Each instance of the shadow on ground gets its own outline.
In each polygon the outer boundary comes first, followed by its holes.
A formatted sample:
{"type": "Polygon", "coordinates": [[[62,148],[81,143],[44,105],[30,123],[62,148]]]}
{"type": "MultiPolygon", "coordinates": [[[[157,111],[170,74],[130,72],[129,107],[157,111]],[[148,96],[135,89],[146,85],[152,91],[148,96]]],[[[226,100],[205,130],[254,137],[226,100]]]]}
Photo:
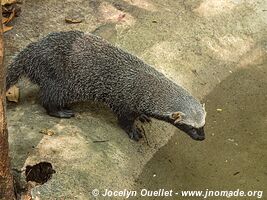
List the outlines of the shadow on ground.
{"type": "MultiPolygon", "coordinates": [[[[183,190],[233,190],[239,189],[247,192],[253,190],[266,192],[267,177],[266,170],[267,165],[266,150],[267,140],[265,132],[267,125],[267,116],[266,112],[267,108],[267,82],[266,78],[267,72],[266,62],[264,65],[238,70],[218,85],[209,95],[204,98],[207,103],[206,109],[208,113],[206,129],[207,137],[206,141],[199,143],[188,141],[182,136],[178,134],[174,135],[167,145],[160,149],[146,165],[137,182],[136,190],[139,191],[143,188],[147,188],[151,190],[165,189],[179,192],[183,190]],[[217,109],[223,109],[218,113],[217,109]]],[[[179,195],[169,199],[185,199],[179,195]]],[[[236,197],[233,199],[240,199],[243,197],[236,197]]],[[[187,199],[198,199],[197,197],[187,199]]],[[[257,196],[250,199],[256,199],[257,196]]]]}

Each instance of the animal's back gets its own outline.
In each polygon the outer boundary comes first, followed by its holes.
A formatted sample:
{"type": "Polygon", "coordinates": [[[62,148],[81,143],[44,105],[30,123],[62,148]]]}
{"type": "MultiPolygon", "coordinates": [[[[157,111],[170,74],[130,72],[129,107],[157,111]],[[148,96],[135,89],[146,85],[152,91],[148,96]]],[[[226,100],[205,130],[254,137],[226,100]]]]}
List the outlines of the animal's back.
{"type": "MultiPolygon", "coordinates": [[[[32,43],[25,48],[15,59],[10,68],[16,65],[16,70],[21,69],[32,82],[40,85],[41,99],[45,105],[49,101],[52,103],[56,101],[61,104],[92,99],[106,101],[112,98],[111,102],[115,103],[116,99],[120,101],[124,98],[129,98],[130,93],[133,93],[135,85],[132,81],[137,80],[138,73],[146,68],[143,62],[135,57],[115,47],[104,40],[96,36],[77,31],[70,31],[68,32],[51,33],[47,36],[38,42],[32,43]],[[56,98],[50,93],[56,93],[58,97],[56,98]]],[[[8,87],[13,84],[7,78],[8,87]]],[[[8,78],[14,76],[11,74],[8,78]]]]}
{"type": "Polygon", "coordinates": [[[27,76],[41,87],[41,99],[44,104],[53,103],[62,105],[79,101],[86,101],[92,99],[104,102],[116,112],[137,112],[141,111],[142,102],[146,101],[146,97],[151,98],[152,92],[157,93],[153,95],[159,95],[155,89],[159,83],[161,88],[160,93],[164,95],[163,87],[170,93],[169,82],[162,74],[158,72],[138,58],[114,46],[97,36],[76,31],[62,32],[50,34],[39,42],[34,43],[24,50],[27,55],[27,62],[32,61],[32,62],[24,66],[27,76]]]}

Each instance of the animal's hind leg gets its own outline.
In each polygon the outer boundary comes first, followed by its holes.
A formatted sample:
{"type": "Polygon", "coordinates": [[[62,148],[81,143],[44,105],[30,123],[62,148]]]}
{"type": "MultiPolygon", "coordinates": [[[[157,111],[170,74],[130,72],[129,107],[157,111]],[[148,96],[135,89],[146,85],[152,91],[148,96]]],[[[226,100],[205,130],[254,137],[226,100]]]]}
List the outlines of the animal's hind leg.
{"type": "Polygon", "coordinates": [[[52,105],[43,105],[46,110],[48,115],[55,117],[62,118],[70,118],[75,116],[74,112],[68,108],[52,105]]]}
{"type": "Polygon", "coordinates": [[[70,118],[75,116],[74,112],[66,106],[65,102],[66,102],[67,95],[63,94],[61,93],[63,92],[57,92],[54,88],[50,90],[48,89],[49,87],[44,88],[46,89],[41,89],[40,92],[40,99],[44,108],[46,109],[48,115],[55,117],[62,118],[70,118]]]}
{"type": "Polygon", "coordinates": [[[142,132],[135,124],[135,119],[137,118],[130,116],[119,116],[118,119],[119,120],[119,124],[126,132],[130,138],[131,139],[136,140],[134,141],[138,141],[143,137],[142,132]]]}

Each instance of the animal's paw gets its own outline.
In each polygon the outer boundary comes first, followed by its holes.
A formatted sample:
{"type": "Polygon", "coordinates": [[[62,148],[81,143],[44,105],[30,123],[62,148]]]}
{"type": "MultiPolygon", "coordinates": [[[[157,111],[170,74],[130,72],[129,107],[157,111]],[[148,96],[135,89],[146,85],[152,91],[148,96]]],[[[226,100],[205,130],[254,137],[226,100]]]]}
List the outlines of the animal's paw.
{"type": "Polygon", "coordinates": [[[139,128],[135,126],[133,126],[129,131],[128,129],[127,133],[129,136],[129,138],[135,141],[139,141],[142,137],[143,138],[142,130],[139,128]]]}
{"type": "Polygon", "coordinates": [[[140,120],[138,121],[141,121],[143,123],[150,123],[151,121],[150,117],[146,116],[148,115],[142,114],[141,114],[138,119],[140,120]]]}
{"type": "Polygon", "coordinates": [[[68,109],[64,109],[62,110],[57,110],[48,112],[49,115],[54,117],[63,118],[70,118],[75,116],[74,112],[72,110],[68,109]]]}

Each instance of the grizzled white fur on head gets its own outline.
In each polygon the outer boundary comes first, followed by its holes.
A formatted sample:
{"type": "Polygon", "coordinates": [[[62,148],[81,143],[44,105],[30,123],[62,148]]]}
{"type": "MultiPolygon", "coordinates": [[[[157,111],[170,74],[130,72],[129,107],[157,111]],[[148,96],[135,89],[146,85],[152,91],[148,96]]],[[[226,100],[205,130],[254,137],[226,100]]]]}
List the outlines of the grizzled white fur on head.
{"type": "Polygon", "coordinates": [[[30,44],[16,56],[14,60],[9,67],[7,77],[7,89],[18,81],[21,75],[25,75],[34,83],[39,85],[40,89],[40,100],[49,115],[56,117],[66,118],[73,117],[74,113],[69,107],[72,103],[92,100],[102,102],[108,105],[118,117],[119,124],[128,134],[131,139],[138,140],[142,137],[141,130],[136,127],[134,121],[138,119],[143,122],[150,122],[151,117],[168,122],[185,132],[191,137],[196,140],[202,140],[205,138],[204,129],[206,113],[204,108],[197,99],[196,99],[184,89],[167,78],[161,73],[135,56],[125,51],[114,46],[101,38],[91,34],[86,34],[79,31],[64,32],[52,33],[39,41],[30,44]]]}
{"type": "Polygon", "coordinates": [[[199,103],[197,101],[196,104],[193,104],[192,107],[187,108],[186,112],[182,112],[172,113],[172,118],[174,118],[175,120],[174,124],[185,124],[193,126],[191,127],[199,128],[203,127],[205,124],[206,113],[205,109],[205,105],[204,103],[201,110],[199,103]],[[178,115],[176,119],[175,119],[175,114],[178,115]],[[186,113],[188,114],[185,114],[186,113]]]}

